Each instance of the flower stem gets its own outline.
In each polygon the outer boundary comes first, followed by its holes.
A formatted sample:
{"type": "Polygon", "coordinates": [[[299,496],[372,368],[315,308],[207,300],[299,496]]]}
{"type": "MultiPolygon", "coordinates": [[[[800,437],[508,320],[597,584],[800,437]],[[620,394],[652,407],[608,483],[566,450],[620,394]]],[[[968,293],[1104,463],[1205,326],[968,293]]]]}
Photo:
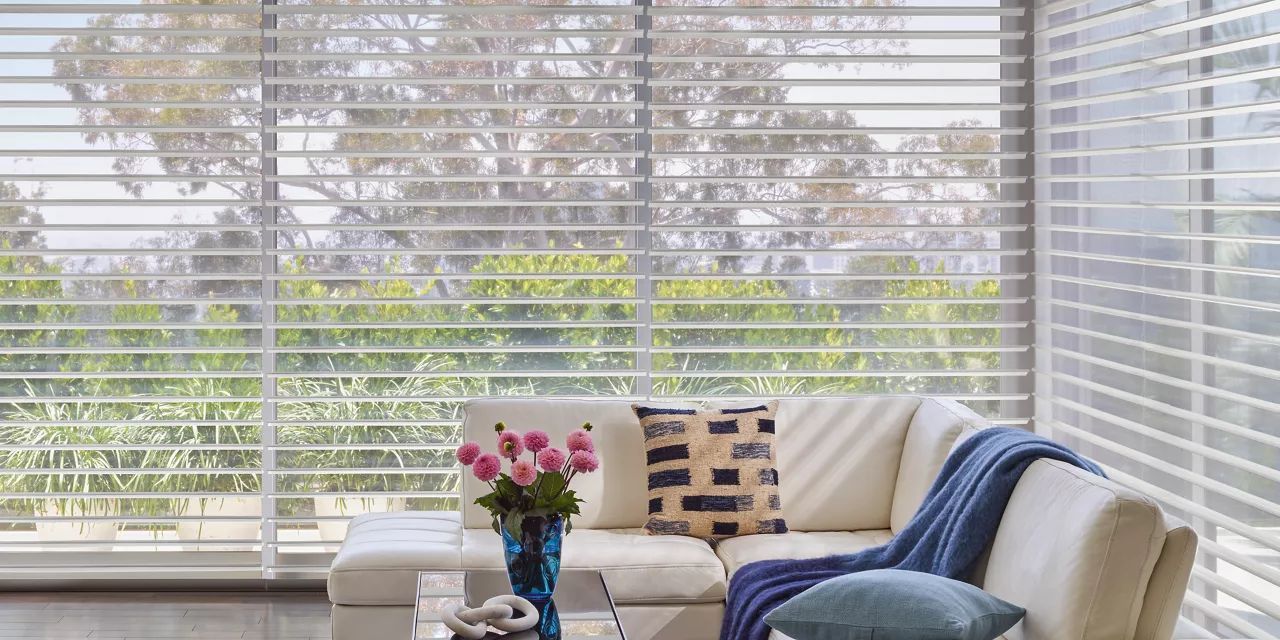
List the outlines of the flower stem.
{"type": "MultiPolygon", "coordinates": [[[[543,479],[543,474],[538,471],[537,481],[532,498],[532,508],[536,508],[537,500],[543,479]]],[[[537,466],[537,452],[533,452],[533,462],[536,469],[537,466]]]]}

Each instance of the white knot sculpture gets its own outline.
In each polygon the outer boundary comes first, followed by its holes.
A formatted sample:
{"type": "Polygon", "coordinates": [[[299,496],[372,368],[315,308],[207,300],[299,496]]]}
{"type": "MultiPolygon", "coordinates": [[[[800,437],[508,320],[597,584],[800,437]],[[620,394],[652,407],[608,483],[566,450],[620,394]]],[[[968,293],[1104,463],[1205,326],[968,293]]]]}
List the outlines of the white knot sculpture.
{"type": "Polygon", "coordinates": [[[479,640],[485,636],[490,626],[508,633],[523,631],[531,628],[539,622],[539,613],[536,607],[526,599],[512,595],[500,595],[488,599],[480,607],[470,608],[460,604],[450,605],[444,608],[441,613],[443,623],[458,636],[467,640],[479,640]],[[521,617],[514,617],[517,611],[521,613],[521,617]]]}

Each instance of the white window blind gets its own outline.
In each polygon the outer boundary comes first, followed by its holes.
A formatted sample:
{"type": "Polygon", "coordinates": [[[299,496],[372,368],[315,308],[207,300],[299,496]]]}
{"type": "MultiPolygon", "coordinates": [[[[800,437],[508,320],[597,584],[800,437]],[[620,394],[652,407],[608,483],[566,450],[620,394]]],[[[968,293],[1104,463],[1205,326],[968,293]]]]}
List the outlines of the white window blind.
{"type": "Polygon", "coordinates": [[[1035,27],[1037,256],[1037,425],[1105,464],[1113,478],[1159,499],[1170,513],[1194,525],[1202,538],[1184,613],[1213,637],[1280,639],[1280,430],[1276,423],[1280,385],[1280,148],[1280,3],[1264,1],[1089,2],[1061,0],[1040,5],[1035,27]]]}
{"type": "Polygon", "coordinates": [[[274,362],[268,414],[274,433],[275,466],[265,471],[280,512],[299,512],[314,501],[323,539],[341,540],[345,517],[367,509],[446,508],[456,505],[457,475],[452,453],[463,399],[499,395],[574,397],[635,394],[637,366],[639,222],[638,126],[637,7],[610,2],[555,6],[427,6],[406,2],[341,8],[316,2],[293,2],[269,8],[266,118],[276,143],[267,155],[273,262],[269,358],[274,362]],[[317,490],[343,500],[324,507],[317,490]]]}
{"type": "Polygon", "coordinates": [[[1019,73],[1024,56],[1008,43],[1021,42],[1021,7],[897,4],[869,6],[822,2],[804,6],[659,0],[650,11],[650,182],[653,393],[658,396],[765,395],[924,393],[960,399],[994,417],[1019,420],[1018,401],[1025,398],[1026,342],[1004,342],[1026,326],[1026,228],[1022,187],[1022,105],[1001,100],[1026,85],[1019,73]]]}
{"type": "Polygon", "coordinates": [[[260,50],[260,8],[256,2],[210,4],[0,4],[0,353],[0,561],[5,577],[45,576],[51,564],[65,571],[115,573],[125,567],[186,565],[192,574],[257,571],[260,565],[262,258],[260,50]],[[218,551],[216,563],[197,559],[196,550],[218,551]],[[216,537],[216,547],[195,544],[216,537]]]}
{"type": "Polygon", "coordinates": [[[875,5],[592,1],[575,3],[233,2],[0,2],[0,254],[5,292],[0,298],[0,569],[6,577],[40,577],[59,572],[294,577],[322,573],[351,516],[368,510],[456,508],[458,472],[453,463],[462,400],[496,395],[655,398],[929,393],[960,399],[996,420],[1021,425],[1030,418],[1028,153],[1023,9],[1009,3],[875,5]]]}

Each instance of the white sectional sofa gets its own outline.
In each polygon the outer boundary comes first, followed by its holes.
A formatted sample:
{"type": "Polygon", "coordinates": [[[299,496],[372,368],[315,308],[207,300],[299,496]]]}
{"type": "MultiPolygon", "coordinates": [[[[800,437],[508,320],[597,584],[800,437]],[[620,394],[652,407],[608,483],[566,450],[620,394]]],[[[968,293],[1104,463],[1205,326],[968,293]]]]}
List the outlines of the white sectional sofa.
{"type": "MultiPolygon", "coordinates": [[[[783,400],[777,414],[778,462],[782,503],[789,534],[740,536],[713,545],[689,537],[645,535],[640,528],[647,519],[645,456],[640,429],[628,402],[542,399],[488,399],[466,404],[465,437],[488,444],[500,419],[518,430],[543,429],[558,441],[584,421],[592,421],[603,471],[574,481],[587,504],[564,543],[563,567],[599,569],[605,574],[629,640],[713,640],[718,637],[728,579],[743,564],[763,559],[811,557],[854,552],[887,541],[911,519],[954,443],[967,432],[987,426],[981,418],[958,403],[911,396],[783,400]]],[[[1006,635],[1011,640],[1166,640],[1171,638],[1195,553],[1196,536],[1190,528],[1168,520],[1153,500],[1065,464],[1041,459],[1027,470],[1012,496],[986,562],[971,582],[999,597],[1027,608],[1027,617],[1006,635]]],[[[484,485],[468,475],[463,478],[463,512],[414,512],[364,515],[353,520],[328,580],[334,640],[409,640],[417,570],[502,567],[501,547],[486,512],[470,503],[484,485]]]]}

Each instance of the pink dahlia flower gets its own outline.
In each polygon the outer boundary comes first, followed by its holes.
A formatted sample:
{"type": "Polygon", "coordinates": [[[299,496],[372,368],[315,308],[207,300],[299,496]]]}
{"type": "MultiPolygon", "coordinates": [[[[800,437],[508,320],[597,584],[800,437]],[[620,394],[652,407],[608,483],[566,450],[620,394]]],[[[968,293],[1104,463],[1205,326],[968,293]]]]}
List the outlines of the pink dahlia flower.
{"type": "Polygon", "coordinates": [[[563,467],[566,460],[566,454],[563,450],[553,447],[549,447],[538,453],[538,463],[544,471],[553,472],[559,472],[563,467]]]}
{"type": "Polygon", "coordinates": [[[478,459],[482,452],[480,446],[474,442],[469,442],[460,446],[456,452],[456,456],[459,462],[465,466],[470,466],[478,459]]]}
{"type": "Polygon", "coordinates": [[[502,464],[499,458],[492,454],[482,454],[474,463],[473,470],[474,476],[483,482],[489,482],[497,478],[501,471],[502,464]]]}
{"type": "Polygon", "coordinates": [[[594,452],[594,445],[591,436],[584,430],[578,430],[569,434],[567,441],[568,450],[572,453],[581,451],[594,452]]]}
{"type": "Polygon", "coordinates": [[[532,485],[535,481],[537,477],[537,470],[532,462],[525,460],[520,460],[513,463],[511,477],[515,484],[524,487],[532,485]]]}
{"type": "Polygon", "coordinates": [[[498,439],[498,450],[500,455],[514,461],[524,452],[524,445],[520,434],[509,430],[505,430],[500,433],[498,439]]]}
{"type": "Polygon", "coordinates": [[[523,435],[523,442],[526,448],[530,451],[537,453],[547,448],[550,442],[550,437],[546,432],[538,430],[532,430],[523,435]]]}
{"type": "Polygon", "coordinates": [[[573,453],[570,458],[569,463],[571,468],[580,473],[588,473],[596,471],[599,467],[599,461],[596,455],[591,451],[581,450],[573,453]]]}

